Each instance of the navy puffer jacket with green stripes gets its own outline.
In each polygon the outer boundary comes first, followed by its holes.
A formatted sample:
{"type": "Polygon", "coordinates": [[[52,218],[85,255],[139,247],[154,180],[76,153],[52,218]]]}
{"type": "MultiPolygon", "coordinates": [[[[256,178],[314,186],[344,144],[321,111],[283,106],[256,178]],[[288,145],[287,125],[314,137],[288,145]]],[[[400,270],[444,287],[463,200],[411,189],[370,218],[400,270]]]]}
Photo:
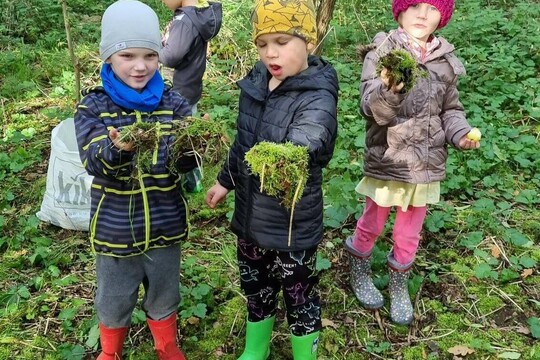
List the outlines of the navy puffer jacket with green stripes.
{"type": "Polygon", "coordinates": [[[174,140],[173,136],[168,133],[172,120],[180,120],[184,117],[190,115],[190,108],[186,100],[167,86],[157,109],[149,113],[122,108],[115,104],[101,87],[94,87],[83,91],[84,97],[78,105],[75,117],[76,134],[81,160],[88,173],[94,176],[91,190],[90,239],[93,251],[101,254],[120,257],[140,254],[151,248],[164,247],[177,243],[187,237],[188,229],[187,220],[188,214],[187,205],[182,192],[179,176],[170,170],[172,165],[181,172],[186,172],[196,167],[197,162],[194,156],[183,156],[179,162],[172,164],[169,149],[174,140]],[[132,175],[135,158],[134,153],[121,151],[114,146],[108,135],[110,129],[115,128],[120,129],[139,121],[158,123],[163,135],[160,140],[149,170],[134,179],[132,175]]]}

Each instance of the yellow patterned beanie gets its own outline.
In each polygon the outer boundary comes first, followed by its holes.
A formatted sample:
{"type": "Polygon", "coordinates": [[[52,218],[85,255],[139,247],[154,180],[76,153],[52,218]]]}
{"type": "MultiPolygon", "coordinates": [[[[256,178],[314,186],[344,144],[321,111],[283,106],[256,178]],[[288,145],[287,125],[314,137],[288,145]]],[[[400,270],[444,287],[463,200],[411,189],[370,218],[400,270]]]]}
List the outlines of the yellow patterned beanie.
{"type": "Polygon", "coordinates": [[[300,37],[308,43],[316,44],[317,38],[317,30],[315,10],[312,0],[256,0],[256,4],[251,19],[253,27],[253,42],[260,36],[265,34],[284,33],[300,37]]]}

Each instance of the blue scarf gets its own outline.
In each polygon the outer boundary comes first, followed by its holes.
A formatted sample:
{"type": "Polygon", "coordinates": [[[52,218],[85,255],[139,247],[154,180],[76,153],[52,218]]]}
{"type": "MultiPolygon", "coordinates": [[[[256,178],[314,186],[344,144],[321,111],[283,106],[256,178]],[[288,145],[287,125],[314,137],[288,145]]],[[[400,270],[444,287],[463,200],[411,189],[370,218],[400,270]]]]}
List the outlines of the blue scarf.
{"type": "Polygon", "coordinates": [[[146,112],[151,112],[157,108],[161,100],[164,89],[164,82],[158,70],[149,81],[141,92],[139,92],[130,87],[116,77],[110,64],[104,63],[100,74],[103,86],[106,92],[111,98],[113,102],[122,107],[128,109],[146,112]]]}

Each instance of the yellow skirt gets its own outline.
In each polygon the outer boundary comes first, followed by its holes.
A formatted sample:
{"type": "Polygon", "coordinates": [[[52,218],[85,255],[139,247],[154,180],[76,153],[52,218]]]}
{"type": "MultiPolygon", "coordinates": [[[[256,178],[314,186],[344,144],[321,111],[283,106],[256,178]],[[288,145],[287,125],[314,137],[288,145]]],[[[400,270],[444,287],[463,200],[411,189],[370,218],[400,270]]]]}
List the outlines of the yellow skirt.
{"type": "Polygon", "coordinates": [[[357,192],[370,198],[378,205],[384,207],[389,207],[396,206],[401,207],[402,211],[406,211],[409,206],[418,207],[422,207],[428,204],[437,204],[440,200],[440,182],[435,182],[427,184],[415,184],[396,181],[380,180],[370,177],[364,177],[355,188],[357,192]]]}

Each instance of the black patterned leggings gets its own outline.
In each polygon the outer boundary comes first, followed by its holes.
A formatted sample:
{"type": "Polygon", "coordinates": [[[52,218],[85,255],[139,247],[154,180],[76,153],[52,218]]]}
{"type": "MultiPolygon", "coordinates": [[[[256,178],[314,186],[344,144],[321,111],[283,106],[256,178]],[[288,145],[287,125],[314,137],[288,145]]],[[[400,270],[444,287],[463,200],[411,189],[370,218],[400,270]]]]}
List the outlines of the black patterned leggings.
{"type": "Polygon", "coordinates": [[[282,289],[287,312],[287,318],[290,330],[295,336],[301,336],[321,330],[321,314],[320,299],[316,288],[319,281],[318,272],[315,267],[316,261],[317,247],[300,251],[287,252],[263,249],[248,241],[239,238],[237,246],[237,255],[242,289],[247,297],[248,320],[252,322],[260,321],[276,314],[277,296],[282,289]]]}

